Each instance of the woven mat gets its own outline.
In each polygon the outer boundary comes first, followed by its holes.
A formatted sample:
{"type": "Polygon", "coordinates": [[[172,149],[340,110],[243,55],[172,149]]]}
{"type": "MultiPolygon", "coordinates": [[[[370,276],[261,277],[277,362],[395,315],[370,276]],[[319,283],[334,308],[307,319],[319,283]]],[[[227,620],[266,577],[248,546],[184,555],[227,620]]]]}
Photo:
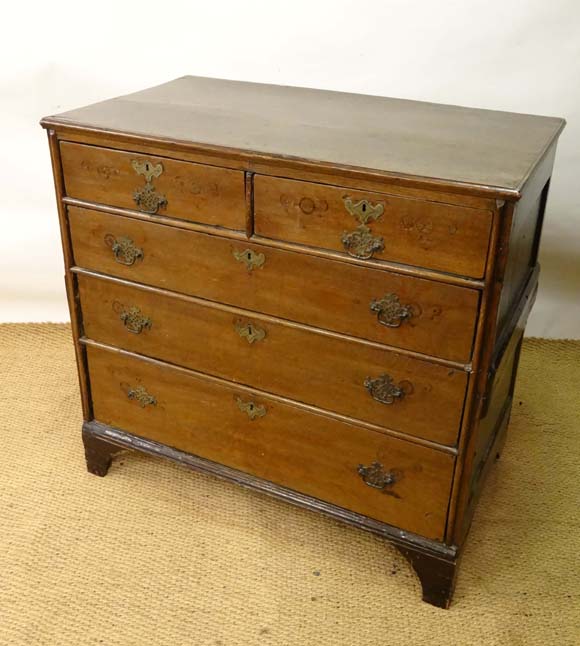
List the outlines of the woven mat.
{"type": "Polygon", "coordinates": [[[455,601],[448,612],[420,603],[419,585],[406,562],[387,542],[311,513],[160,460],[133,453],[120,457],[104,480],[86,473],[80,436],[81,416],[69,326],[50,324],[0,325],[0,645],[71,645],[174,646],[301,645],[316,646],[513,645],[580,644],[579,438],[580,410],[580,342],[526,340],[514,407],[505,453],[492,473],[476,516],[458,579],[455,601]]]}

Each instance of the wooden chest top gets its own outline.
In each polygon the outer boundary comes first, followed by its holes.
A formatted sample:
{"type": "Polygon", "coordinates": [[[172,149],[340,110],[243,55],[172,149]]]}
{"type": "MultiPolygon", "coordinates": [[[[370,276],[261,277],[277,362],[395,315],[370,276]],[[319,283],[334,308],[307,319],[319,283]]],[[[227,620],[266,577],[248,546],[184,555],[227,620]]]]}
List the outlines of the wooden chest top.
{"type": "Polygon", "coordinates": [[[43,119],[43,124],[135,135],[144,140],[166,141],[229,154],[233,152],[255,158],[277,158],[314,161],[324,166],[366,169],[375,173],[419,179],[426,184],[481,192],[517,200],[527,179],[565,125],[564,119],[327,91],[186,76],[158,86],[43,119]]]}

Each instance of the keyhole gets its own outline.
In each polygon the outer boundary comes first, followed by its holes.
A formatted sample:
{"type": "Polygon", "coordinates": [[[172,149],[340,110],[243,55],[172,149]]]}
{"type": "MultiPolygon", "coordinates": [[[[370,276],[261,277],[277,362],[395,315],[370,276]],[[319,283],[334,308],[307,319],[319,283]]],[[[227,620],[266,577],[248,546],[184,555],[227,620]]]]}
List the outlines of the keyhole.
{"type": "Polygon", "coordinates": [[[364,203],[363,202],[362,209],[363,213],[366,212],[367,205],[364,203]]]}
{"type": "Polygon", "coordinates": [[[145,166],[147,172],[149,172],[150,168],[150,167],[149,163],[146,163],[145,166]]]}
{"type": "Polygon", "coordinates": [[[254,410],[254,405],[255,404],[251,403],[249,405],[249,410],[252,411],[254,410]]]}
{"type": "Polygon", "coordinates": [[[247,256],[248,260],[251,260],[251,252],[248,252],[247,256]]]}

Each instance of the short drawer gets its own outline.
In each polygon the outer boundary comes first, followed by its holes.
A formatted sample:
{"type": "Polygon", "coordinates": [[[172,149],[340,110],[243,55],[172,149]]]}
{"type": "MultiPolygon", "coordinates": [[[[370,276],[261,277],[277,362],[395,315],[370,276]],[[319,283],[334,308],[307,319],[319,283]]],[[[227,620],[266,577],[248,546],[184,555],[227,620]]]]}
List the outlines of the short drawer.
{"type": "Polygon", "coordinates": [[[60,147],[66,195],[76,199],[197,222],[205,224],[240,230],[245,230],[246,209],[244,172],[136,153],[66,142],[61,142],[60,147]]]}
{"type": "Polygon", "coordinates": [[[469,360],[480,294],[474,290],[293,252],[279,250],[241,240],[224,238],[86,209],[68,208],[75,264],[88,269],[294,321],[430,355],[461,361],[469,360]]]}
{"type": "Polygon", "coordinates": [[[85,335],[91,339],[251,386],[388,428],[448,445],[456,444],[463,406],[467,379],[465,372],[395,353],[379,346],[282,322],[256,313],[215,305],[206,301],[160,292],[156,290],[80,274],[78,277],[85,335]]]}
{"type": "Polygon", "coordinates": [[[444,531],[454,459],[453,455],[394,438],[304,410],[243,388],[160,363],[128,356],[123,353],[89,346],[87,352],[94,417],[101,422],[219,463],[433,539],[441,539],[444,531]]]}
{"type": "Polygon", "coordinates": [[[476,278],[484,277],[492,217],[489,211],[399,197],[307,182],[256,175],[254,181],[255,234],[262,236],[342,252],[361,259],[371,258],[421,267],[476,278]]]}

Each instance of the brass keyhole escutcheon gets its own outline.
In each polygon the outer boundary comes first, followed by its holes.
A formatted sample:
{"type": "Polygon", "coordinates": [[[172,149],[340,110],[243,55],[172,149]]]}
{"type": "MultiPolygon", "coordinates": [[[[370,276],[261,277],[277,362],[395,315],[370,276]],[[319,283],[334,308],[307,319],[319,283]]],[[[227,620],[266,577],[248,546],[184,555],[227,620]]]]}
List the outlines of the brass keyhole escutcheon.
{"type": "Polygon", "coordinates": [[[264,254],[250,249],[246,249],[242,251],[233,250],[233,255],[236,260],[244,264],[249,271],[253,271],[255,269],[263,267],[266,259],[264,254]]]}
{"type": "Polygon", "coordinates": [[[247,342],[251,345],[256,342],[263,340],[266,336],[266,332],[262,328],[258,327],[254,324],[249,322],[245,324],[238,322],[235,326],[236,331],[241,338],[245,338],[247,342]]]}
{"type": "Polygon", "coordinates": [[[265,416],[267,411],[265,406],[256,403],[252,401],[243,401],[240,397],[236,397],[236,402],[240,411],[245,412],[251,421],[265,416]]]}

